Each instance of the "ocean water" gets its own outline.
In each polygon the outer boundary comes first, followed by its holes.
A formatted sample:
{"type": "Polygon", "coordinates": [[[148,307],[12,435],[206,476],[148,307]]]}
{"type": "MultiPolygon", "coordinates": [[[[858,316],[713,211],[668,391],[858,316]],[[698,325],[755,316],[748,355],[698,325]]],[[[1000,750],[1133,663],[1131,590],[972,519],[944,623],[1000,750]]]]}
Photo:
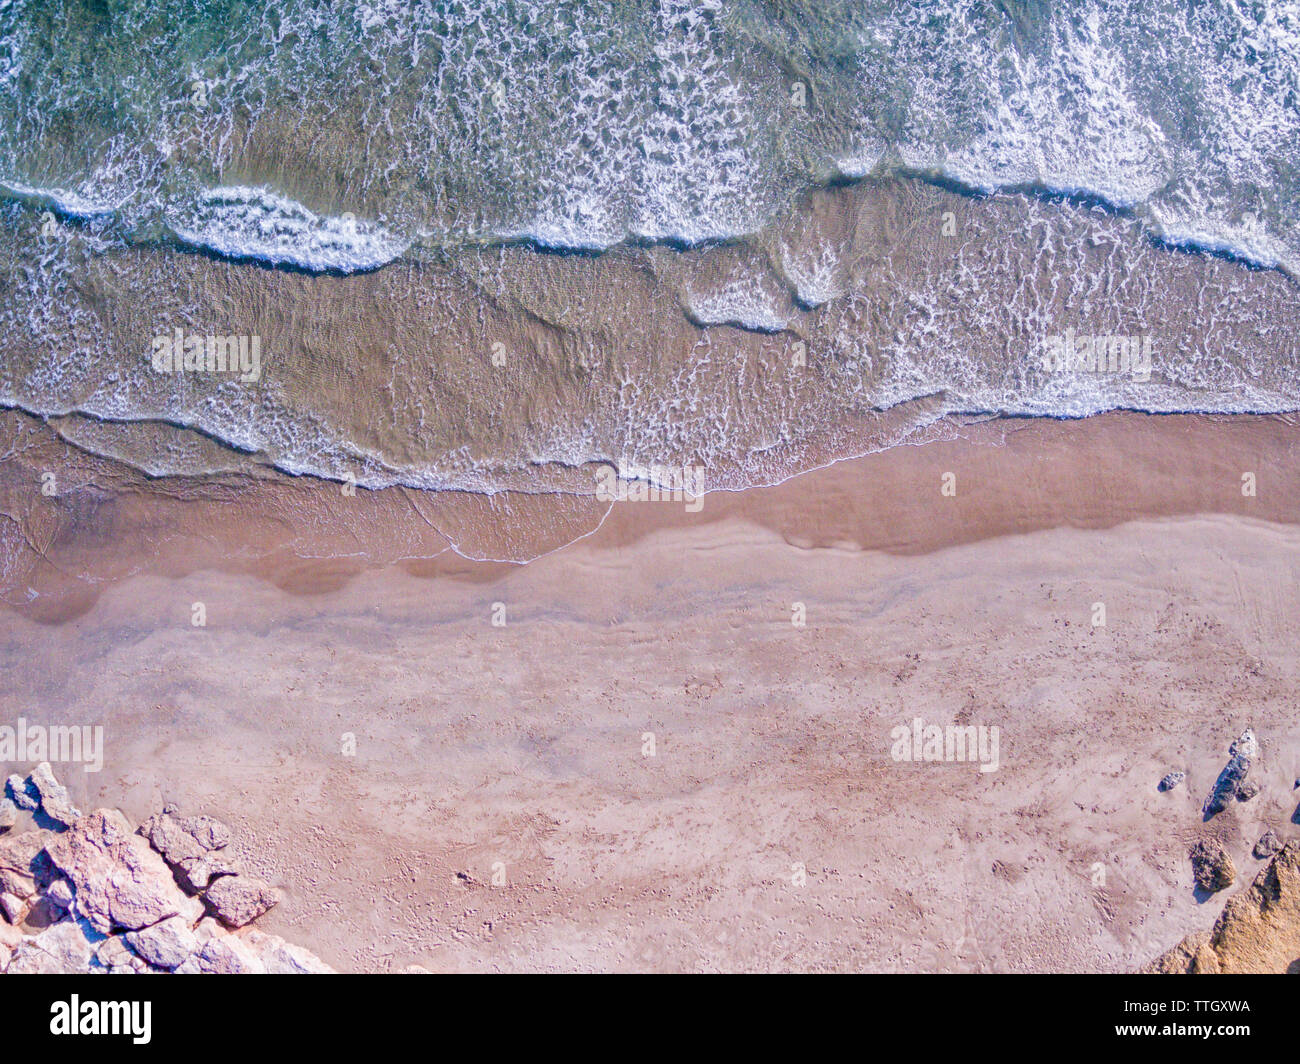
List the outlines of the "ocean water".
{"type": "Polygon", "coordinates": [[[816,456],[899,439],[949,413],[1079,416],[1119,406],[1156,410],[1276,411],[1299,406],[1295,280],[1300,262],[1300,4],[1284,2],[840,2],[836,0],[319,2],[0,0],[0,403],[41,415],[78,417],[77,440],[157,473],[191,471],[214,439],[231,452],[211,469],[247,458],[289,471],[433,488],[554,487],[591,462],[699,461],[723,487],[785,476],[816,456]],[[152,338],[175,330],[261,336],[268,359],[260,380],[156,374],[147,363],[152,338]],[[1044,373],[1041,348],[1066,333],[1151,343],[1152,376],[1044,373]]]}

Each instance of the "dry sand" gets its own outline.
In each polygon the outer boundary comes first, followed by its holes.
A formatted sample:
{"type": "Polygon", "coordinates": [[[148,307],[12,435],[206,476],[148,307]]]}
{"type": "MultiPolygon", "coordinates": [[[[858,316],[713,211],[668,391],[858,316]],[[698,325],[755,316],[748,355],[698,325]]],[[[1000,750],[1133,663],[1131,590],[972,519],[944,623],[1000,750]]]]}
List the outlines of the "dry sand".
{"type": "Polygon", "coordinates": [[[84,486],[53,502],[31,497],[31,455],[0,464],[9,537],[44,528],[40,558],[12,566],[0,646],[0,720],[105,725],[104,771],[59,770],[81,806],[119,805],[137,820],[166,801],[227,819],[241,831],[248,866],[280,884],[287,897],[262,923],[342,969],[817,970],[1128,970],[1212,924],[1223,899],[1197,900],[1186,850],[1205,833],[1224,840],[1247,884],[1258,866],[1248,849],[1268,825],[1292,839],[1300,756],[1293,701],[1300,685],[1296,427],[1286,419],[1112,416],[1080,422],[1012,421],[962,427],[956,439],[838,464],[768,489],[709,496],[699,515],[668,504],[620,504],[607,516],[555,500],[503,500],[496,518],[477,503],[385,492],[341,502],[336,485],[269,477],[198,490],[90,469],[84,486]],[[1000,768],[893,761],[889,731],[914,719],[1000,727],[1000,768]],[[1204,824],[1199,811],[1233,739],[1247,725],[1260,735],[1262,795],[1204,824]],[[447,549],[449,527],[463,540],[560,548],[526,565],[468,562],[447,549]],[[1185,785],[1161,795],[1155,783],[1172,768],[1188,772],[1185,785]],[[1258,496],[1242,497],[1241,473],[1256,473],[1258,496]],[[942,473],[956,473],[957,497],[940,495],[942,473]],[[191,626],[192,603],[205,603],[207,627],[191,626]],[[806,606],[806,627],[790,623],[795,603],[806,606]]]}

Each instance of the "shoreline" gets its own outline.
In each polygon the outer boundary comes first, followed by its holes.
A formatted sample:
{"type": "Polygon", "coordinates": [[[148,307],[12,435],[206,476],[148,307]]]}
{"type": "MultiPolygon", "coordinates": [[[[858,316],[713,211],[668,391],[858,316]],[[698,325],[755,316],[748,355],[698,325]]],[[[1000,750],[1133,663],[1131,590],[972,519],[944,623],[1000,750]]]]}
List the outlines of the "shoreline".
{"type": "Polygon", "coordinates": [[[484,579],[583,542],[592,548],[625,547],[664,528],[701,527],[729,518],[750,521],[805,546],[848,544],[855,549],[919,555],[953,545],[1059,526],[1097,529],[1143,518],[1223,513],[1288,524],[1300,521],[1300,478],[1287,467],[1300,449],[1291,415],[1188,415],[1117,412],[1081,419],[997,418],[965,424],[947,419],[931,440],[897,445],[862,457],[830,461],[770,486],[706,492],[696,514],[675,503],[608,502],[563,492],[478,494],[389,488],[346,495],[334,481],[275,473],[155,478],[70,446],[34,419],[10,412],[0,428],[10,458],[0,464],[0,499],[10,520],[0,526],[6,564],[0,596],[10,609],[59,620],[61,603],[84,604],[102,585],[140,573],[181,574],[207,568],[252,573],[285,587],[337,586],[333,574],[397,565],[413,571],[484,579]],[[52,468],[78,486],[53,498],[41,496],[41,477],[52,468]],[[954,473],[956,496],[942,498],[940,475],[954,473]],[[1256,496],[1242,496],[1241,474],[1256,474],[1256,496]]]}

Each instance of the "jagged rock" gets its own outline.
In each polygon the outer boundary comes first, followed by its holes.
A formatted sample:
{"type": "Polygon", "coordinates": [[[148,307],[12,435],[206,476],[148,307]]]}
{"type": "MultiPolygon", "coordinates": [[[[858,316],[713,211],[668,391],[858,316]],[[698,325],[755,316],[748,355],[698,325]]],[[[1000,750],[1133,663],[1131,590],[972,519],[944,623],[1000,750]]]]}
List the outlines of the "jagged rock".
{"type": "Polygon", "coordinates": [[[59,877],[52,882],[46,889],[45,894],[54,904],[65,910],[70,908],[75,896],[75,891],[70,882],[65,878],[59,877]]]}
{"type": "Polygon", "coordinates": [[[1229,752],[1230,756],[1242,756],[1253,760],[1259,756],[1258,743],[1253,729],[1248,728],[1230,745],[1229,752]]]}
{"type": "Polygon", "coordinates": [[[21,900],[25,900],[31,897],[36,891],[35,879],[31,874],[8,868],[0,867],[0,893],[9,894],[21,900]]]}
{"type": "Polygon", "coordinates": [[[1236,870],[1228,854],[1221,844],[1213,840],[1201,840],[1192,849],[1190,855],[1196,884],[1201,890],[1211,893],[1224,889],[1235,881],[1236,870]]]}
{"type": "Polygon", "coordinates": [[[218,878],[203,896],[211,911],[226,925],[233,928],[243,927],[280,902],[279,892],[262,880],[252,876],[235,875],[218,878]]]}
{"type": "Polygon", "coordinates": [[[16,824],[19,814],[19,810],[15,803],[7,797],[0,797],[0,833],[6,832],[16,824]]]}
{"type": "Polygon", "coordinates": [[[105,937],[96,947],[96,959],[104,968],[130,967],[135,955],[128,946],[124,937],[119,935],[105,937]]]}
{"type": "Polygon", "coordinates": [[[29,908],[24,920],[24,926],[35,931],[57,924],[70,916],[77,916],[69,910],[58,905],[46,895],[39,893],[28,901],[29,908]]]}
{"type": "Polygon", "coordinates": [[[250,928],[245,934],[245,941],[259,957],[268,974],[333,974],[333,969],[304,948],[293,945],[278,936],[266,934],[250,928]]]}
{"type": "Polygon", "coordinates": [[[9,962],[15,949],[24,941],[24,936],[19,929],[0,920],[0,973],[6,971],[9,962]]]}
{"type": "Polygon", "coordinates": [[[281,939],[278,944],[268,949],[261,957],[266,970],[270,974],[334,974],[334,970],[306,949],[289,943],[281,939]]]}
{"type": "Polygon", "coordinates": [[[1258,795],[1261,789],[1258,783],[1252,780],[1248,780],[1239,787],[1236,796],[1238,801],[1245,802],[1250,801],[1258,795]]]}
{"type": "Polygon", "coordinates": [[[1260,871],[1251,886],[1228,899],[1211,932],[1193,935],[1143,970],[1148,972],[1189,974],[1286,972],[1300,955],[1300,844],[1288,843],[1260,871]]]}
{"type": "MultiPolygon", "coordinates": [[[[182,862],[215,860],[222,869],[228,867],[217,852],[229,843],[229,830],[209,817],[178,818],[170,813],[150,819],[142,835],[133,834],[123,814],[102,808],[76,818],[66,831],[36,829],[0,839],[0,877],[9,890],[0,891],[0,908],[23,929],[0,921],[0,972],[79,972],[125,974],[164,971],[195,973],[327,973],[333,970],[309,951],[252,928],[238,932],[226,930],[248,924],[281,900],[278,892],[262,879],[226,873],[213,880],[204,899],[216,917],[204,915],[204,903],[184,895],[164,858],[150,846],[154,839],[182,862]]],[[[35,773],[45,793],[54,794],[55,811],[64,811],[44,775],[35,773]]]]}
{"type": "Polygon", "coordinates": [[[47,840],[54,838],[54,833],[43,830],[35,830],[7,836],[0,840],[0,893],[8,893],[22,900],[29,899],[37,890],[37,879],[47,865],[42,856],[47,840]]]}
{"type": "Polygon", "coordinates": [[[35,945],[35,938],[28,938],[13,951],[5,970],[6,974],[21,975],[50,975],[67,974],[56,958],[35,945]]]}
{"type": "Polygon", "coordinates": [[[194,926],[194,932],[200,944],[205,943],[213,938],[225,937],[229,933],[216,918],[206,915],[194,926]]]}
{"type": "Polygon", "coordinates": [[[16,927],[2,921],[0,921],[0,944],[8,947],[12,950],[24,940],[24,936],[22,931],[16,927]]]}
{"type": "Polygon", "coordinates": [[[26,939],[15,951],[7,970],[7,974],[45,974],[88,972],[97,944],[105,938],[85,921],[67,920],[52,926],[33,937],[26,939]]]}
{"type": "Polygon", "coordinates": [[[1166,792],[1178,786],[1185,779],[1185,773],[1181,771],[1175,771],[1169,773],[1161,779],[1158,785],[1158,790],[1162,792],[1166,792]]]}
{"type": "Polygon", "coordinates": [[[178,916],[169,918],[142,930],[127,933],[124,937],[133,951],[153,966],[170,970],[178,967],[199,948],[199,942],[184,919],[178,916]]]}
{"type": "Polygon", "coordinates": [[[210,816],[199,815],[179,819],[182,828],[206,850],[211,851],[224,849],[231,840],[231,829],[222,822],[210,816]]]}
{"type": "Polygon", "coordinates": [[[184,961],[181,965],[174,969],[174,974],[181,974],[185,975],[198,974],[205,974],[199,963],[197,957],[191,956],[184,961]]]}
{"type": "Polygon", "coordinates": [[[210,817],[202,816],[179,818],[165,812],[150,817],[138,830],[170,865],[182,886],[192,893],[198,893],[207,887],[216,876],[232,874],[237,871],[226,858],[217,852],[229,844],[229,827],[210,817]]]}
{"type": "Polygon", "coordinates": [[[1252,852],[1255,859],[1267,859],[1281,850],[1283,846],[1282,840],[1274,830],[1268,829],[1260,838],[1255,845],[1252,852]]]}
{"type": "Polygon", "coordinates": [[[162,858],[141,837],[134,835],[120,811],[101,809],[81,818],[67,831],[54,837],[45,848],[56,867],[72,882],[76,893],[76,907],[99,932],[107,934],[117,927],[135,931],[175,915],[184,915],[190,923],[198,919],[195,901],[181,892],[162,858]]]}
{"type": "Polygon", "coordinates": [[[206,942],[195,956],[200,971],[209,974],[262,974],[266,971],[260,960],[247,944],[234,935],[221,935],[206,942]]]}
{"type": "Polygon", "coordinates": [[[1258,745],[1252,729],[1247,729],[1229,747],[1230,760],[1220,774],[1212,791],[1204,806],[1204,812],[1208,818],[1224,810],[1237,795],[1251,769],[1253,759],[1258,756],[1258,745]]]}
{"type": "Polygon", "coordinates": [[[29,907],[27,901],[11,893],[5,892],[0,892],[0,911],[10,923],[16,925],[22,922],[26,915],[29,907]]]}
{"type": "Polygon", "coordinates": [[[70,826],[83,815],[72,803],[67,788],[57,782],[49,762],[41,762],[32,773],[29,779],[39,795],[41,808],[48,817],[66,826],[70,826]]]}
{"type": "Polygon", "coordinates": [[[7,796],[20,809],[30,812],[34,812],[39,808],[40,798],[39,793],[31,782],[14,773],[7,778],[5,791],[7,796]]]}

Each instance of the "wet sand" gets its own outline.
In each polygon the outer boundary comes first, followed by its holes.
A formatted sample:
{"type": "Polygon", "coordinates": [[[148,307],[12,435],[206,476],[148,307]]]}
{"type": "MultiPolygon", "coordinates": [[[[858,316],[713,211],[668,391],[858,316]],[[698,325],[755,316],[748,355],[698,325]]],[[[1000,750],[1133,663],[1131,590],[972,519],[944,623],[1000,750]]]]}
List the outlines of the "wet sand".
{"type": "Polygon", "coordinates": [[[555,495],[482,498],[389,491],[342,496],[338,484],[270,475],[154,480],[70,449],[38,423],[9,414],[0,468],[6,573],[0,720],[105,725],[105,770],[60,772],[83,807],[118,804],[137,819],[164,801],[229,819],[243,836],[247,863],[287,892],[264,923],[342,969],[895,970],[1122,970],[1136,967],[1212,921],[1221,906],[1195,899],[1186,848],[1205,832],[1224,840],[1247,882],[1256,868],[1248,849],[1267,825],[1290,838],[1300,751],[1294,723],[1300,495],[1295,426],[1289,419],[1122,416],[1067,422],[1023,420],[947,426],[954,438],[833,465],[771,488],[709,495],[698,515],[671,504],[615,504],[555,495]],[[890,730],[913,719],[1000,727],[1001,767],[893,761],[890,730]],[[1248,725],[1261,736],[1260,796],[1203,824],[1199,810],[1235,736],[1248,725]],[[1184,786],[1160,795],[1155,783],[1172,768],[1188,771],[1184,786]],[[58,468],[61,494],[41,496],[39,472],[58,468]],[[463,557],[540,557],[525,565],[463,557]],[[941,495],[943,473],[955,474],[956,496],[941,495]],[[194,603],[204,603],[206,626],[191,625],[194,603]]]}

